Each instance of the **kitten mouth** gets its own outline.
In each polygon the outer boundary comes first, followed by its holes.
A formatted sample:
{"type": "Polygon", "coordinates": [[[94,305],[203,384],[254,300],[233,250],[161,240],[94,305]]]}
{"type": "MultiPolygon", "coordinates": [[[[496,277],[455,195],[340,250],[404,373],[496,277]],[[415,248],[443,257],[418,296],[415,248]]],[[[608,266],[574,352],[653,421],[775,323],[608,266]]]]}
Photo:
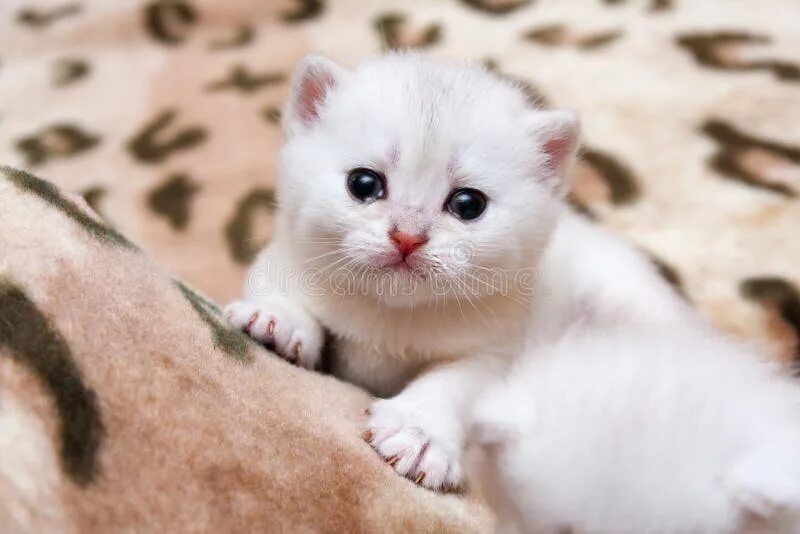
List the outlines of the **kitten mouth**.
{"type": "Polygon", "coordinates": [[[400,259],[400,260],[382,265],[382,268],[387,270],[405,272],[411,272],[415,269],[404,259],[400,259]]]}
{"type": "Polygon", "coordinates": [[[404,258],[401,258],[393,262],[386,263],[381,266],[381,269],[414,277],[426,278],[426,274],[419,264],[419,261],[409,261],[409,256],[404,258]]]}

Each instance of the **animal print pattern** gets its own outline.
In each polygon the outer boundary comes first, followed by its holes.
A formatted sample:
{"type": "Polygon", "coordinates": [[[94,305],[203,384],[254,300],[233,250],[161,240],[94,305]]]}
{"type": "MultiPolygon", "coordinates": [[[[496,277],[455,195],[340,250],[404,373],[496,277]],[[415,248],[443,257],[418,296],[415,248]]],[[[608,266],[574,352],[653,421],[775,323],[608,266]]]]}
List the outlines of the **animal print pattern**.
{"type": "Polygon", "coordinates": [[[218,306],[184,283],[171,278],[144,253],[102,221],[78,195],[70,195],[31,174],[0,165],[0,361],[0,532],[7,533],[208,532],[490,532],[491,516],[474,494],[442,495],[413,485],[379,460],[360,436],[371,399],[363,390],[321,374],[304,372],[268,353],[265,348],[227,325],[218,306]]]}
{"type": "Polygon", "coordinates": [[[176,274],[221,302],[238,295],[247,264],[271,236],[275,154],[282,140],[278,121],[292,67],[305,52],[318,50],[348,65],[383,51],[408,48],[439,56],[480,62],[518,84],[538,104],[576,109],[583,116],[585,144],[570,198],[575,208],[620,233],[650,255],[670,281],[709,319],[732,334],[755,341],[787,363],[800,358],[800,270],[800,241],[795,237],[800,217],[800,11],[794,0],[708,0],[701,2],[670,0],[453,0],[430,1],[286,0],[271,2],[227,0],[4,0],[0,5],[0,162],[35,172],[81,195],[110,223],[176,274]]]}

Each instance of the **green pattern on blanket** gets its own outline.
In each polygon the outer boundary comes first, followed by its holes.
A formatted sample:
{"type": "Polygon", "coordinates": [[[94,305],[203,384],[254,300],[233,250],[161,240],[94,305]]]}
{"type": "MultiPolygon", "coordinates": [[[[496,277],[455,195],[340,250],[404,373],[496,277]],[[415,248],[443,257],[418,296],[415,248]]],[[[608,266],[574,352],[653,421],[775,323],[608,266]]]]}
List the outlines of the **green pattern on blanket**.
{"type": "Polygon", "coordinates": [[[85,384],[80,370],[75,363],[67,343],[23,291],[7,280],[0,279],[0,346],[9,350],[11,358],[35,375],[52,398],[57,412],[60,438],[60,461],[65,472],[71,480],[80,485],[86,485],[95,479],[98,469],[98,451],[105,433],[95,392],[85,384]]]}

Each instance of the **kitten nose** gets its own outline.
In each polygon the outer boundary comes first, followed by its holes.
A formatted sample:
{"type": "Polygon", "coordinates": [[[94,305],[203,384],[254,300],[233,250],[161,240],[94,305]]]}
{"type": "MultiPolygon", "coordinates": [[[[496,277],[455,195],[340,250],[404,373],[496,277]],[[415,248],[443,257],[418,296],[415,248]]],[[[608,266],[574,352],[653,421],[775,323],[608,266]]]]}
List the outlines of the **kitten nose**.
{"type": "Polygon", "coordinates": [[[414,235],[405,233],[395,229],[389,232],[389,236],[397,249],[404,257],[408,255],[418,248],[426,243],[428,239],[426,235],[414,235]]]}

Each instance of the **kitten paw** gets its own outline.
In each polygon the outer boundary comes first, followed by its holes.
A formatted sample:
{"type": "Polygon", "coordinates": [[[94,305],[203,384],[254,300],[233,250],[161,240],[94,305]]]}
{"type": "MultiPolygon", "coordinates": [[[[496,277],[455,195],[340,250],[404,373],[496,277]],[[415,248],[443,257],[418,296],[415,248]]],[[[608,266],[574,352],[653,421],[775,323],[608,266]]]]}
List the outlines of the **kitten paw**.
{"type": "Polygon", "coordinates": [[[371,416],[366,429],[362,436],[384,459],[398,473],[427,488],[441,491],[459,488],[463,482],[464,477],[461,465],[461,443],[457,437],[440,431],[448,425],[439,426],[434,430],[421,422],[413,410],[393,399],[376,401],[370,409],[371,416]]]}
{"type": "Polygon", "coordinates": [[[224,316],[232,327],[245,333],[255,340],[271,349],[288,362],[312,370],[320,360],[323,338],[323,332],[317,321],[300,308],[288,302],[282,301],[256,302],[243,300],[231,303],[224,309],[224,316]]]}

